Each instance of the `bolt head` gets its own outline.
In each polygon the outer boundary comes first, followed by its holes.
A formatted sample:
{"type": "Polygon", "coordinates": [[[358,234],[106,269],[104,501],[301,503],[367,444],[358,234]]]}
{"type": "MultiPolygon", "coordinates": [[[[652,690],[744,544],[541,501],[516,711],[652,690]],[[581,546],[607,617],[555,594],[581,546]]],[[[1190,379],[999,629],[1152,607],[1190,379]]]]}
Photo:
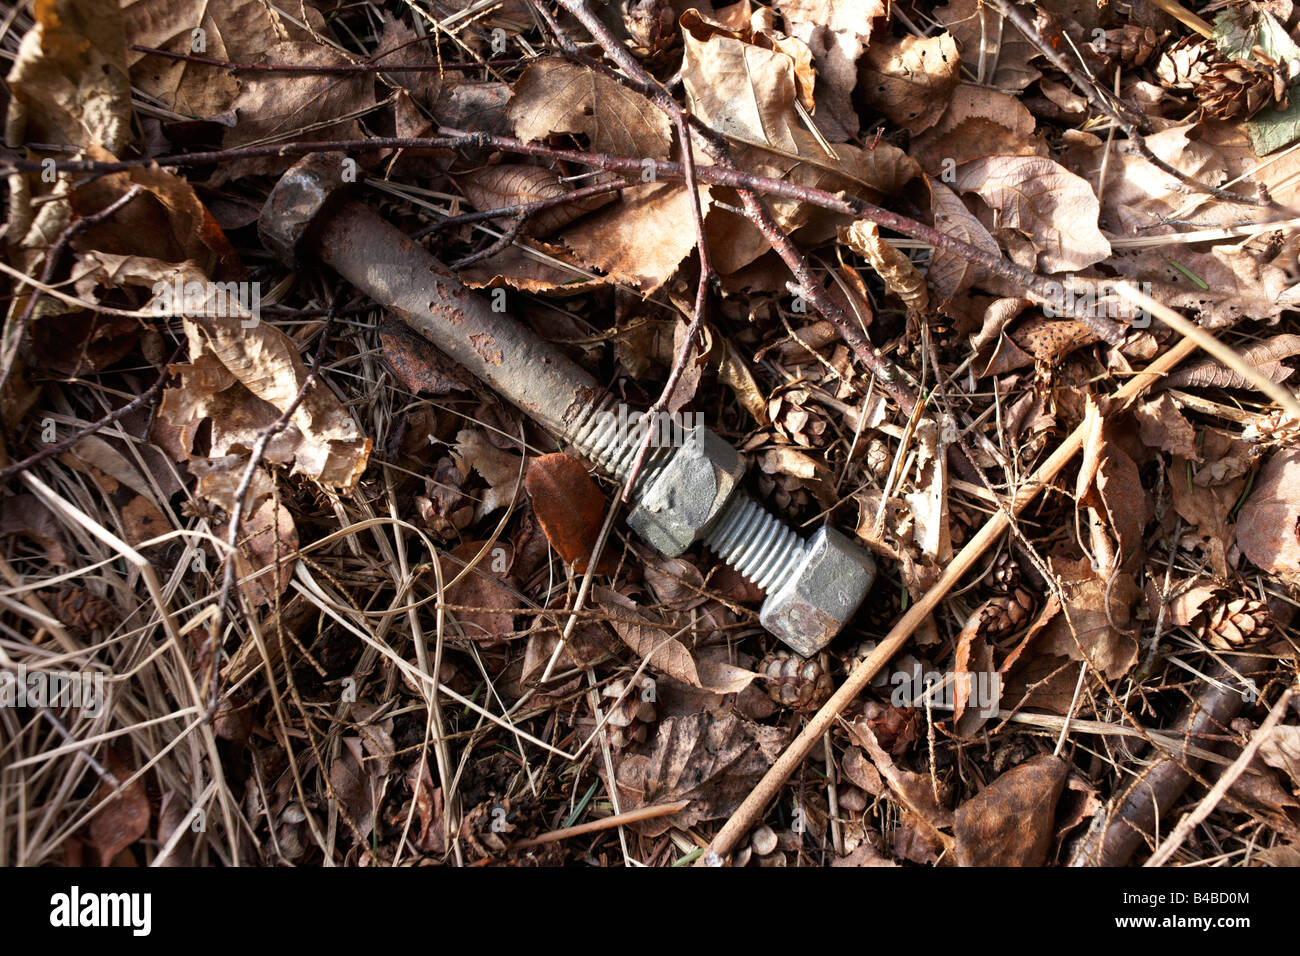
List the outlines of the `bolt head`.
{"type": "Polygon", "coordinates": [[[870,553],[833,528],[823,527],[817,531],[807,545],[803,559],[781,587],[768,594],[760,611],[760,623],[801,656],[810,657],[820,652],[839,632],[855,613],[873,584],[876,571],[875,563],[870,553]]]}
{"type": "Polygon", "coordinates": [[[299,263],[299,251],[311,233],[314,225],[345,191],[342,178],[345,155],[337,151],[308,155],[286,171],[272,190],[259,216],[258,230],[265,246],[287,265],[295,268],[299,263]]]}
{"type": "Polygon", "coordinates": [[[658,551],[670,557],[677,557],[707,535],[723,512],[744,475],[745,463],[734,447],[710,429],[698,425],[688,433],[684,441],[672,450],[671,456],[645,487],[638,487],[634,506],[627,518],[628,525],[658,551]]]}

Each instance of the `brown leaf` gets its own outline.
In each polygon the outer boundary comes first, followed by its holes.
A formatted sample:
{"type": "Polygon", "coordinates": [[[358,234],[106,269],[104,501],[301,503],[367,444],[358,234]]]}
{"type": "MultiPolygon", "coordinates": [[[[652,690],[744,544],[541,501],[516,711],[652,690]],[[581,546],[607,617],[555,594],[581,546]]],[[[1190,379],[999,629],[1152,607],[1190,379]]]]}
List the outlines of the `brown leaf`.
{"type": "Polygon", "coordinates": [[[964,61],[973,69],[988,69],[992,75],[977,76],[977,82],[1002,90],[1020,91],[1035,81],[1043,74],[1029,64],[1040,55],[1036,48],[1015,28],[1003,22],[996,10],[975,0],[953,0],[946,5],[934,10],[934,15],[953,35],[964,61]],[[980,52],[990,42],[988,37],[995,37],[996,56],[984,57],[986,66],[982,66],[980,52]]]}
{"type": "MultiPolygon", "coordinates": [[[[1000,258],[1001,252],[995,240],[955,193],[940,181],[927,176],[926,181],[931,191],[931,208],[934,228],[940,232],[983,249],[1000,258]]],[[[934,290],[941,305],[948,303],[954,296],[970,288],[984,270],[960,253],[944,248],[936,248],[932,251],[926,278],[934,290]]]]}
{"type": "MultiPolygon", "coordinates": [[[[223,0],[192,9],[173,0],[123,0],[122,14],[131,43],[181,53],[193,53],[194,28],[203,28],[204,56],[239,63],[259,60],[269,42],[281,40],[312,40],[311,29],[324,30],[324,19],[312,3],[301,0],[293,5],[294,20],[279,11],[275,5],[255,0],[223,0]]],[[[156,98],[169,110],[206,119],[228,111],[242,88],[238,77],[223,70],[127,50],[132,83],[148,95],[156,98]]]]}
{"type": "Polygon", "coordinates": [[[877,224],[867,220],[858,220],[849,226],[840,228],[840,240],[867,259],[891,292],[899,298],[911,312],[922,314],[929,309],[929,296],[925,281],[907,255],[885,241],[881,236],[877,224]]]}
{"type": "Polygon", "coordinates": [[[1291,448],[1277,451],[1260,471],[1250,495],[1241,509],[1236,530],[1237,545],[1249,560],[1264,571],[1280,575],[1294,582],[1300,581],[1300,449],[1291,448]]]}
{"type": "Polygon", "coordinates": [[[1291,786],[1300,790],[1300,725],[1276,725],[1259,747],[1258,755],[1266,764],[1285,773],[1290,780],[1291,786]]]}
{"type": "Polygon", "coordinates": [[[499,643],[514,632],[514,616],[511,610],[518,605],[518,598],[502,582],[493,568],[493,555],[490,550],[470,571],[465,570],[483,549],[485,542],[467,541],[439,557],[445,589],[443,601],[473,609],[449,611],[460,624],[468,638],[488,646],[499,643]]]}
{"type": "MultiPolygon", "coordinates": [[[[608,503],[583,463],[577,459],[561,453],[554,453],[530,459],[524,479],[524,486],[531,499],[534,512],[552,546],[564,561],[573,565],[576,572],[584,573],[602,527],[608,503]]],[[[604,554],[596,573],[612,574],[612,555],[604,554]]]]}
{"type": "MultiPolygon", "coordinates": [[[[89,826],[89,842],[97,849],[100,866],[109,866],[120,852],[145,835],[150,822],[150,805],[141,779],[137,779],[114,795],[115,787],[105,780],[101,781],[95,792],[97,808],[89,826]]],[[[135,772],[110,746],[105,762],[107,769],[121,784],[135,772]]]]}
{"type": "Polygon", "coordinates": [[[707,711],[687,716],[668,718],[660,722],[654,746],[649,756],[625,756],[616,769],[619,792],[627,801],[626,809],[689,799],[691,804],[680,813],[629,825],[652,838],[675,826],[685,828],[702,821],[727,817],[737,808],[782,750],[787,740],[786,730],[756,724],[731,714],[719,715],[707,711]]]}
{"type": "Polygon", "coordinates": [[[987,156],[1035,155],[1043,151],[1034,139],[1035,121],[1029,111],[1013,96],[981,86],[961,83],[953,90],[948,108],[936,125],[912,141],[911,152],[932,176],[943,177],[957,165],[987,156]]]}
{"type": "Polygon", "coordinates": [[[868,722],[860,718],[849,725],[850,732],[863,747],[899,802],[917,818],[930,831],[932,836],[948,845],[952,839],[938,830],[952,826],[953,820],[952,813],[940,803],[934,792],[933,784],[929,776],[915,773],[897,767],[878,741],[868,722]]]}
{"type": "Polygon", "coordinates": [[[745,688],[758,675],[753,672],[718,661],[704,658],[696,660],[686,646],[674,637],[675,628],[611,589],[596,586],[593,590],[593,598],[611,612],[610,624],[623,642],[652,667],[688,685],[719,694],[737,693],[745,688]]]}
{"type": "MultiPolygon", "coordinates": [[[[606,281],[624,282],[647,296],[666,282],[696,245],[696,234],[691,225],[694,216],[689,191],[680,185],[664,183],[629,191],[617,202],[606,206],[554,237],[582,261],[606,273],[606,281]]],[[[702,186],[698,192],[702,212],[707,216],[710,210],[709,190],[702,186]]],[[[566,275],[563,282],[570,283],[574,276],[566,275]]]]}
{"type": "Polygon", "coordinates": [[[860,121],[851,97],[858,80],[858,60],[872,33],[874,19],[888,15],[888,0],[775,0],[773,5],[785,19],[787,32],[806,43],[812,52],[818,75],[816,94],[818,110],[815,116],[818,128],[827,138],[837,143],[858,133],[860,121]]]}
{"type": "Polygon", "coordinates": [[[1160,449],[1193,461],[1200,461],[1201,457],[1197,451],[1195,431],[1172,398],[1165,393],[1152,400],[1139,403],[1133,413],[1139,424],[1139,435],[1143,443],[1149,447],[1160,449]]]}
{"type": "MultiPolygon", "coordinates": [[[[1288,379],[1296,370],[1282,364],[1282,360],[1300,354],[1300,335],[1283,333],[1242,351],[1242,357],[1246,363],[1254,367],[1269,380],[1280,383],[1288,379]]],[[[1205,388],[1213,387],[1242,389],[1255,387],[1253,382],[1238,372],[1214,360],[1192,364],[1174,372],[1165,381],[1165,387],[1174,388],[1186,387],[1205,388]]]]}
{"type": "MultiPolygon", "coordinates": [[[[365,136],[354,116],[369,111],[375,104],[373,74],[343,76],[254,72],[241,75],[242,88],[230,108],[239,120],[225,131],[222,141],[223,149],[285,139],[313,141],[357,140],[365,136]]],[[[262,61],[270,65],[331,66],[340,63],[340,52],[313,39],[277,41],[266,46],[262,61]]],[[[219,165],[211,181],[216,186],[251,175],[275,175],[285,170],[296,160],[292,155],[236,159],[219,165]]]]}
{"type": "Polygon", "coordinates": [[[1074,350],[1097,340],[1096,335],[1084,324],[1073,320],[1061,319],[1030,318],[1018,324],[1010,336],[1019,347],[1036,360],[1047,365],[1054,365],[1062,358],[1074,350]]]}
{"type": "Polygon", "coordinates": [[[666,159],[670,149],[670,121],[664,113],[643,96],[605,75],[558,57],[546,57],[531,63],[516,84],[507,111],[517,136],[526,142],[544,139],[555,133],[575,133],[587,136],[592,150],[614,155],[666,159]]]}
{"type": "Polygon", "coordinates": [[[1053,561],[1053,569],[1061,579],[1069,617],[1060,613],[1048,623],[1039,639],[1039,648],[1044,654],[1061,656],[1078,661],[1086,658],[1110,680],[1119,678],[1136,663],[1138,652],[1137,638],[1126,630],[1131,620],[1131,610],[1139,593],[1132,575],[1118,571],[1112,582],[1094,572],[1086,557],[1076,563],[1053,561]]]}
{"type": "Polygon", "coordinates": [[[1003,774],[958,808],[954,816],[955,851],[958,864],[962,866],[1043,866],[1054,834],[1053,824],[1056,806],[1069,771],[1069,764],[1050,754],[1042,754],[1003,774]]]}
{"type": "Polygon", "coordinates": [[[947,32],[931,37],[905,36],[899,39],[872,42],[859,66],[859,83],[867,101],[895,124],[917,135],[933,126],[948,107],[951,94],[960,76],[960,63],[956,45],[951,35],[947,32]]]}
{"type": "MultiPolygon", "coordinates": [[[[562,197],[571,191],[554,172],[541,166],[520,164],[502,164],[469,171],[457,176],[457,181],[472,205],[482,211],[562,197]]],[[[611,193],[545,209],[530,215],[523,231],[529,236],[546,237],[596,208],[616,201],[616,196],[611,193]]],[[[509,221],[504,218],[495,221],[499,224],[509,221]]]]}
{"type": "Polygon", "coordinates": [[[1005,231],[1029,238],[1036,249],[1039,269],[1050,273],[1083,269],[1109,256],[1112,249],[1098,227],[1099,204],[1089,184],[1049,159],[1033,156],[995,156],[971,161],[958,166],[955,187],[958,192],[976,192],[994,211],[995,231],[1005,231]]]}
{"type": "MultiPolygon", "coordinates": [[[[211,457],[247,452],[265,429],[295,402],[308,374],[294,341],[269,323],[251,319],[238,305],[216,299],[218,290],[196,271],[187,266],[163,270],[157,278],[171,287],[173,280],[200,283],[208,297],[203,306],[208,315],[185,319],[193,364],[173,367],[182,379],[181,385],[166,388],[154,428],[154,438],[178,460],[184,461],[193,456],[193,444],[203,420],[211,420],[211,457]]],[[[326,384],[318,380],[309,387],[287,426],[267,444],[265,458],[270,463],[292,464],[292,471],[349,495],[367,464],[373,440],[359,436],[355,422],[326,384]]],[[[155,273],[145,269],[132,280],[144,284],[155,273]]]]}
{"type": "Polygon", "coordinates": [[[477,510],[476,517],[481,517],[509,504],[513,500],[524,464],[523,456],[499,449],[489,441],[486,433],[481,429],[464,429],[457,434],[457,441],[453,451],[462,472],[467,475],[470,468],[476,470],[489,485],[477,510]]]}
{"type": "MultiPolygon", "coordinates": [[[[296,565],[299,538],[293,518],[276,492],[274,480],[266,467],[258,466],[246,494],[240,525],[236,566],[239,582],[250,605],[260,606],[270,603],[287,589],[296,565]]],[[[205,500],[215,504],[229,514],[234,508],[234,499],[247,467],[248,460],[236,455],[220,459],[196,459],[191,462],[191,471],[197,475],[196,493],[205,500]]],[[[214,531],[224,540],[229,532],[228,522],[218,522],[214,531]]]]}
{"type": "Polygon", "coordinates": [[[131,139],[131,88],[126,66],[125,35],[122,16],[117,4],[109,0],[45,0],[33,6],[36,25],[23,38],[7,78],[11,96],[5,130],[7,143],[54,143],[84,147],[99,146],[118,156],[131,139]]]}

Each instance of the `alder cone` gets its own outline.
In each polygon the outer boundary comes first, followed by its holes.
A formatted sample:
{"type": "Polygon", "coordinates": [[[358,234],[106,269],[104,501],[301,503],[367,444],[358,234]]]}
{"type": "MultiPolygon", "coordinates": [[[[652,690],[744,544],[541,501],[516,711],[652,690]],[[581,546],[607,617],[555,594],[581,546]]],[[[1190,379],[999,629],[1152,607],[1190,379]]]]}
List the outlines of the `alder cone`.
{"type": "Polygon", "coordinates": [[[809,659],[803,659],[783,649],[767,655],[760,664],[759,673],[763,676],[769,696],[778,703],[794,709],[811,709],[819,706],[830,697],[834,689],[825,654],[809,659]]]}
{"type": "Polygon", "coordinates": [[[1254,646],[1268,637],[1273,632],[1274,622],[1270,609],[1264,603],[1248,598],[1238,598],[1218,605],[1210,613],[1203,630],[1204,638],[1212,645],[1220,649],[1233,650],[1254,646]]]}

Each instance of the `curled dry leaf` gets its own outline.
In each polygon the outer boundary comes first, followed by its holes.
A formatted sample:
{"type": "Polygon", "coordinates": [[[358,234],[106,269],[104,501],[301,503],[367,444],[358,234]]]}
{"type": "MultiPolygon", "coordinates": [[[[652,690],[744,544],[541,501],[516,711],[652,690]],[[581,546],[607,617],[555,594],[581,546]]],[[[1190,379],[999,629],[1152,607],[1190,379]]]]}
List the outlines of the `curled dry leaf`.
{"type": "Polygon", "coordinates": [[[709,658],[696,659],[681,641],[674,636],[675,627],[609,588],[597,587],[593,589],[594,599],[610,611],[610,624],[623,642],[652,667],[690,686],[719,694],[739,693],[758,675],[753,672],[709,658]]]}
{"type": "MultiPolygon", "coordinates": [[[[573,565],[576,572],[584,574],[593,551],[609,505],[584,464],[575,458],[559,452],[530,459],[524,479],[524,486],[530,497],[534,512],[549,542],[564,561],[573,565]]],[[[608,574],[613,572],[613,556],[605,553],[597,567],[597,573],[608,574]]]]}
{"type": "Polygon", "coordinates": [[[874,19],[888,15],[889,0],[775,0],[773,6],[783,15],[789,33],[806,43],[812,52],[818,75],[816,94],[818,109],[815,117],[819,131],[836,143],[857,134],[860,121],[851,97],[858,80],[858,61],[872,33],[874,19]]]}
{"type": "Polygon", "coordinates": [[[669,156],[671,127],[668,117],[645,97],[601,73],[559,57],[546,57],[531,63],[516,84],[507,111],[517,136],[524,141],[542,140],[555,133],[585,134],[593,151],[615,155],[665,159],[669,156]]]}
{"type": "Polygon", "coordinates": [[[930,837],[945,845],[951,845],[952,838],[940,831],[953,825],[953,814],[940,803],[934,792],[934,785],[930,777],[899,768],[881,745],[867,720],[860,718],[849,725],[851,734],[865,750],[898,802],[913,815],[917,822],[927,830],[930,837]]]}
{"type": "Polygon", "coordinates": [[[859,84],[869,104],[879,110],[893,123],[917,135],[935,125],[949,105],[950,96],[960,77],[960,63],[956,45],[951,35],[946,32],[932,37],[905,36],[899,39],[872,42],[859,66],[859,84]]]}
{"type": "MultiPolygon", "coordinates": [[[[1284,360],[1300,354],[1300,334],[1280,334],[1242,351],[1242,359],[1274,383],[1286,381],[1296,371],[1283,364],[1284,360]]],[[[1214,360],[1209,360],[1190,365],[1174,372],[1165,380],[1165,387],[1172,388],[1188,387],[1205,388],[1255,388],[1254,383],[1238,372],[1214,360]]]]}
{"type": "Polygon", "coordinates": [[[672,815],[629,825],[649,838],[661,834],[673,826],[686,828],[700,822],[728,816],[735,810],[783,749],[788,735],[784,729],[760,725],[730,714],[720,715],[707,711],[686,716],[665,718],[659,726],[651,755],[626,756],[617,766],[617,785],[627,809],[688,799],[692,802],[683,810],[672,815]]]}
{"type": "Polygon", "coordinates": [[[840,229],[840,239],[866,258],[885,282],[890,291],[901,299],[911,312],[921,314],[929,309],[929,295],[924,279],[908,257],[881,237],[877,223],[866,220],[860,220],[840,229]]]}
{"type": "Polygon", "coordinates": [[[1133,413],[1139,425],[1139,436],[1145,445],[1178,455],[1193,461],[1199,461],[1201,457],[1197,451],[1195,430],[1171,397],[1162,393],[1155,399],[1138,404],[1133,413]]]}
{"type": "Polygon", "coordinates": [[[955,851],[960,866],[1043,866],[1053,840],[1055,811],[1070,768],[1068,763],[1050,754],[1042,754],[1002,774],[956,810],[954,817],[955,851]]]}
{"type": "MultiPolygon", "coordinates": [[[[180,462],[192,458],[199,425],[211,421],[211,455],[241,454],[252,448],[260,434],[294,403],[306,380],[307,370],[292,339],[265,321],[256,321],[193,268],[185,266],[165,270],[159,277],[166,285],[199,283],[207,297],[203,305],[206,315],[185,318],[192,364],[173,367],[183,382],[166,389],[154,428],[154,438],[180,462]]],[[[268,462],[291,465],[291,470],[349,495],[368,463],[372,440],[359,436],[356,424],[327,385],[318,379],[309,387],[286,428],[268,443],[265,456],[268,462]]],[[[150,273],[143,274],[141,283],[149,281],[150,273]]]]}
{"type": "MultiPolygon", "coordinates": [[[[562,197],[571,191],[554,172],[541,166],[521,164],[501,164],[470,171],[459,175],[457,181],[472,205],[482,211],[562,197]]],[[[605,194],[567,204],[544,209],[529,216],[524,232],[530,236],[547,237],[588,212],[614,201],[614,194],[605,194]]],[[[508,221],[501,218],[498,223],[508,221]]]]}
{"type": "Polygon", "coordinates": [[[85,147],[98,146],[118,155],[131,139],[131,85],[127,70],[123,17],[116,3],[105,0],[49,0],[34,5],[35,27],[25,34],[6,81],[12,97],[8,110],[5,132],[7,143],[53,143],[85,147]]]}
{"type": "MultiPolygon", "coordinates": [[[[236,560],[237,579],[251,606],[262,606],[272,602],[287,589],[296,566],[299,538],[292,516],[277,494],[274,480],[264,467],[259,466],[254,473],[245,498],[240,524],[236,560]]],[[[236,495],[249,461],[243,456],[230,456],[220,459],[194,459],[189,467],[197,476],[196,493],[205,500],[218,506],[229,515],[234,507],[236,495]]],[[[217,522],[213,531],[225,541],[229,532],[229,522],[217,522]]]]}
{"type": "Polygon", "coordinates": [[[1277,574],[1293,582],[1300,582],[1300,449],[1291,448],[1277,451],[1260,471],[1250,495],[1241,509],[1236,530],[1237,545],[1249,560],[1264,571],[1277,574]]]}
{"type": "Polygon", "coordinates": [[[514,633],[514,609],[518,604],[518,598],[502,583],[493,570],[493,557],[490,551],[480,559],[485,542],[469,540],[454,548],[449,555],[439,556],[444,587],[443,601],[460,607],[451,613],[469,639],[491,647],[514,633]],[[466,570],[469,564],[476,561],[472,570],[466,570]]]}
{"type": "Polygon", "coordinates": [[[957,167],[955,188],[960,192],[975,192],[994,212],[994,231],[1007,231],[1027,238],[1033,243],[1039,268],[1050,273],[1083,269],[1109,256],[1112,249],[1098,227],[1099,203],[1089,184],[1052,160],[1035,156],[994,156],[968,162],[957,167]]]}
{"type": "Polygon", "coordinates": [[[478,508],[477,517],[481,517],[509,504],[514,498],[524,465],[523,456],[498,448],[489,441],[485,432],[480,429],[464,429],[457,434],[457,442],[453,450],[462,473],[467,475],[471,468],[479,473],[489,485],[478,508]]]}

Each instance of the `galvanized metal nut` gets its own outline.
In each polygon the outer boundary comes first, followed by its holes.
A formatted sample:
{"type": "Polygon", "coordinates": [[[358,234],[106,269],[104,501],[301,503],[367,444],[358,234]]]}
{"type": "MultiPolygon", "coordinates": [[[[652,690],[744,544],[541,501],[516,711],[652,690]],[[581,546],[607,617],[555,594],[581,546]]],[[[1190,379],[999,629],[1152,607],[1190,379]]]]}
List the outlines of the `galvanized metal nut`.
{"type": "Polygon", "coordinates": [[[760,611],[760,623],[799,654],[810,657],[820,651],[845,625],[860,605],[874,581],[875,565],[870,555],[837,530],[823,526],[810,539],[800,562],[776,590],[769,593],[760,611]]]}
{"type": "Polygon", "coordinates": [[[667,556],[676,557],[704,538],[717,522],[738,488],[746,470],[745,462],[735,448],[710,429],[697,425],[656,471],[637,483],[634,505],[626,519],[629,526],[648,543],[667,556]]]}

